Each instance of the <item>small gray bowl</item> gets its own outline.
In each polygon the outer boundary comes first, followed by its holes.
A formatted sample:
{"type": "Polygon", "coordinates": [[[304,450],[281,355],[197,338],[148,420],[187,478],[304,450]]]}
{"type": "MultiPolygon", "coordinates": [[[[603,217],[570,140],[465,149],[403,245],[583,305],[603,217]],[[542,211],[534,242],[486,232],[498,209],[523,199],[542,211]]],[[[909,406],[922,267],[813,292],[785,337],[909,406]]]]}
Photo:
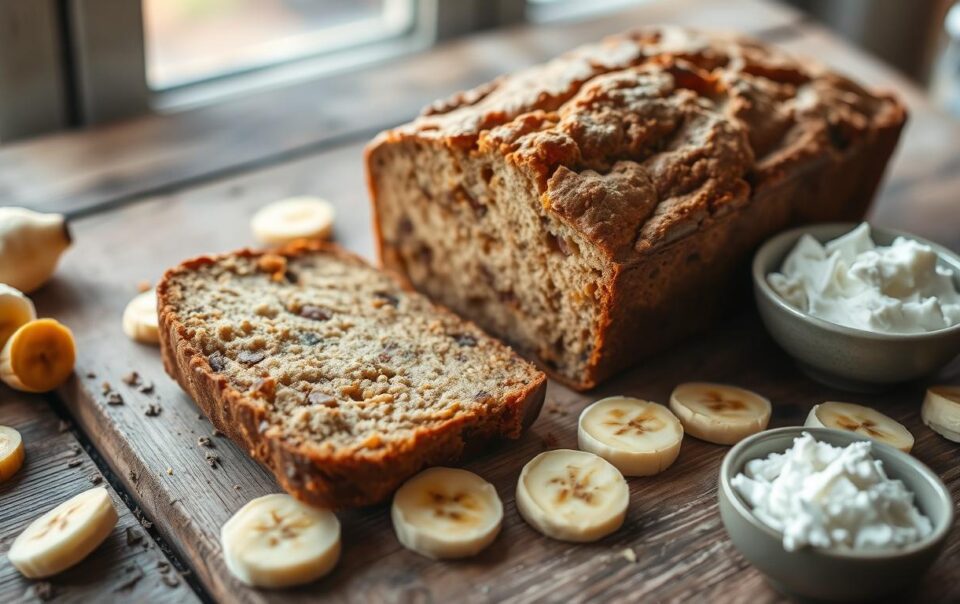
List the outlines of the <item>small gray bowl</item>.
{"type": "Polygon", "coordinates": [[[719,478],[718,495],[721,518],[733,544],[744,557],[762,572],[774,587],[788,596],[810,600],[833,601],[867,600],[895,595],[917,582],[941,552],[953,523],[953,504],[949,492],[937,475],[913,457],[885,444],[872,442],[872,456],[881,461],[888,476],[902,481],[915,495],[916,506],[932,521],[933,531],[925,540],[905,548],[880,552],[856,552],[849,550],[830,550],[810,547],[791,552],[783,548],[782,535],[757,519],[732,486],[731,479],[741,471],[747,461],[786,451],[803,432],[809,432],[815,439],[837,446],[844,446],[862,439],[852,433],[822,428],[788,427],[761,432],[740,442],[727,453],[722,463],[719,478]]]}
{"type": "MultiPolygon", "coordinates": [[[[876,391],[888,385],[919,378],[933,373],[951,361],[960,351],[960,325],[922,334],[881,334],[840,325],[815,317],[790,305],[767,282],[767,274],[779,271],[786,256],[805,233],[823,243],[836,238],[856,228],[857,223],[830,223],[805,226],[779,234],[762,245],[754,256],[752,270],[755,298],[762,321],[775,341],[799,363],[801,368],[813,378],[830,386],[857,391],[876,391]]],[[[903,232],[871,226],[872,236],[877,245],[889,245],[899,235],[929,246],[938,254],[939,264],[954,271],[955,281],[960,289],[960,256],[933,242],[903,232]]]]}

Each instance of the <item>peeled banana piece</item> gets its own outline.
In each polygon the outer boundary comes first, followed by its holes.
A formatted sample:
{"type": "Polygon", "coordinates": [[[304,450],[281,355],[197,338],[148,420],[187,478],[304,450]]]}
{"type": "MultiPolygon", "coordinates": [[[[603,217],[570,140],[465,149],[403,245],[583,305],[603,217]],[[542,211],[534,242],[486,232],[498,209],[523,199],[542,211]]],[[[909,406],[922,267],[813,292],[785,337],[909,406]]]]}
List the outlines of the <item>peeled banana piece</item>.
{"type": "Polygon", "coordinates": [[[43,578],[52,576],[80,562],[104,541],[117,523],[118,517],[107,490],[99,486],[79,494],[54,508],[31,523],[15,540],[8,553],[8,557],[13,566],[27,578],[43,578]]]}
{"type": "Polygon", "coordinates": [[[239,579],[248,585],[272,588],[278,588],[303,584],[320,578],[332,570],[340,557],[340,523],[332,511],[311,507],[285,494],[271,494],[250,501],[234,514],[221,528],[221,539],[227,568],[239,579]]]}
{"type": "Polygon", "coordinates": [[[18,431],[13,428],[6,426],[0,426],[0,482],[4,482],[15,474],[21,467],[25,458],[24,448],[21,435],[18,431]]]}
{"type": "Polygon", "coordinates": [[[954,442],[960,443],[960,386],[935,386],[928,389],[921,409],[921,416],[924,424],[945,438],[954,442]]]}
{"type": "Polygon", "coordinates": [[[0,283],[4,283],[26,293],[31,293],[45,283],[54,272],[60,256],[69,247],[71,240],[65,217],[60,214],[45,214],[18,207],[0,207],[0,283]]]}
{"type": "Polygon", "coordinates": [[[17,289],[6,284],[0,283],[0,350],[17,329],[24,324],[36,318],[36,311],[33,303],[27,296],[17,289]]]}
{"type": "Polygon", "coordinates": [[[590,405],[581,413],[578,424],[578,445],[581,450],[596,454],[611,463],[625,476],[650,476],[661,472],[671,465],[678,456],[683,436],[683,427],[677,418],[665,406],[635,398],[618,396],[602,399],[590,405]]]}
{"type": "Polygon", "coordinates": [[[692,382],[682,384],[676,387],[671,395],[670,409],[680,420],[686,433],[705,441],[722,445],[732,445],[749,436],[765,429],[770,421],[772,408],[769,400],[751,391],[741,388],[723,384],[692,382]]]}
{"type": "Polygon", "coordinates": [[[824,402],[812,408],[803,426],[810,427],[821,427],[847,431],[866,436],[876,441],[890,445],[909,454],[914,442],[914,437],[902,424],[874,409],[857,404],[841,402],[824,402]]]}
{"type": "Polygon", "coordinates": [[[150,290],[141,293],[134,297],[125,308],[122,319],[122,326],[125,334],[134,341],[146,344],[159,344],[159,331],[157,301],[155,290],[150,290]]]}
{"type": "Polygon", "coordinates": [[[75,341],[70,329],[53,319],[46,318],[31,321],[19,327],[9,339],[0,353],[0,379],[12,388],[27,392],[46,392],[54,389],[66,380],[73,371],[76,355],[75,341]]]}
{"type": "Polygon", "coordinates": [[[294,197],[271,203],[257,211],[251,220],[251,228],[255,237],[263,243],[274,245],[287,244],[299,239],[327,239],[331,236],[335,213],[333,206],[328,202],[319,198],[303,196],[294,197]]]}
{"type": "Polygon", "coordinates": [[[629,490],[625,480],[617,468],[602,458],[592,453],[565,449],[559,449],[541,453],[525,465],[521,472],[516,491],[516,502],[519,513],[529,525],[549,537],[568,542],[589,542],[598,540],[620,528],[625,518],[629,500],[629,490]]]}
{"type": "Polygon", "coordinates": [[[435,466],[421,472],[406,482],[395,494],[391,510],[391,516],[398,539],[405,547],[432,559],[453,559],[475,555],[492,543],[500,531],[503,514],[502,504],[494,486],[470,471],[435,466]]]}

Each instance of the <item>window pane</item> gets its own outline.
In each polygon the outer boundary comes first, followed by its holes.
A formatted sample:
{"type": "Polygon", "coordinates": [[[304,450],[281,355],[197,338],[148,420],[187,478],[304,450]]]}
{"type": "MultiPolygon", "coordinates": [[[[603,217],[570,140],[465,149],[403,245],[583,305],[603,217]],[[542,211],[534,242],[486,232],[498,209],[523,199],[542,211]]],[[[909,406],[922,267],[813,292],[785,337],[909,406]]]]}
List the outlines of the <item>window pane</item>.
{"type": "Polygon", "coordinates": [[[147,76],[151,89],[161,89],[264,67],[397,35],[411,27],[413,21],[412,0],[142,0],[147,51],[147,76]]]}

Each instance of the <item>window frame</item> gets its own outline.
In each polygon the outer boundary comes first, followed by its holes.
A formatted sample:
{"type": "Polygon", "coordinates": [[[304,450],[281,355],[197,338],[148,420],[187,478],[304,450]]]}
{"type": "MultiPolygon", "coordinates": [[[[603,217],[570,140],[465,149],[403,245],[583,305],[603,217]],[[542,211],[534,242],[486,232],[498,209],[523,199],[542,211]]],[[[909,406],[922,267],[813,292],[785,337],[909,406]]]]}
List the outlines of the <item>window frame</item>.
{"type": "Polygon", "coordinates": [[[353,70],[425,49],[440,41],[476,31],[524,21],[526,13],[527,0],[392,0],[396,11],[402,2],[412,14],[403,26],[378,37],[372,35],[360,44],[322,50],[310,56],[257,66],[156,91],[148,84],[143,9],[140,0],[20,0],[0,4],[0,20],[15,18],[24,35],[0,37],[0,95],[13,99],[32,82],[44,102],[31,101],[14,106],[0,98],[0,140],[5,141],[71,127],[83,127],[154,112],[168,113],[231,100],[268,89],[292,85],[353,70]],[[6,64],[26,59],[30,58],[29,79],[22,69],[9,69],[6,64]],[[45,51],[36,53],[37,44],[43,44],[45,51]],[[11,131],[9,124],[20,125],[11,131]],[[26,20],[29,28],[19,22],[26,20]]]}

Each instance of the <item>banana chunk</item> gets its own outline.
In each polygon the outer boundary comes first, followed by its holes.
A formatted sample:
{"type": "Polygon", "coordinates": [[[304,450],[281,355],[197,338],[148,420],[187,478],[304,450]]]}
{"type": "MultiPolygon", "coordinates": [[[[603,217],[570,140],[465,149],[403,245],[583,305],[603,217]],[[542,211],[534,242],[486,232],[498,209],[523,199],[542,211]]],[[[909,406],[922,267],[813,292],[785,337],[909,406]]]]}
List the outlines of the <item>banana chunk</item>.
{"type": "Polygon", "coordinates": [[[921,409],[921,417],[925,425],[945,438],[954,442],[960,443],[960,386],[935,386],[928,389],[921,409]]]}
{"type": "Polygon", "coordinates": [[[568,542],[589,542],[598,540],[620,528],[624,520],[629,501],[629,491],[626,481],[616,467],[594,453],[565,449],[559,449],[541,453],[525,465],[520,474],[516,494],[517,509],[527,523],[548,537],[568,542]]]}
{"type": "Polygon", "coordinates": [[[914,437],[902,424],[874,409],[857,404],[841,402],[824,402],[812,408],[805,422],[805,427],[821,427],[847,431],[859,434],[909,453],[914,443],[914,437]]]}
{"type": "Polygon", "coordinates": [[[28,578],[43,578],[52,576],[80,562],[104,541],[116,525],[118,517],[106,488],[98,487],[79,494],[54,508],[31,523],[15,540],[8,554],[9,560],[16,569],[28,578]]]}
{"type": "Polygon", "coordinates": [[[280,245],[290,243],[298,239],[328,239],[331,234],[335,213],[333,206],[325,200],[313,197],[303,196],[286,199],[269,204],[257,211],[251,220],[251,228],[255,237],[262,242],[271,245],[280,245]]]}
{"type": "Polygon", "coordinates": [[[24,447],[20,433],[13,428],[0,425],[0,482],[4,482],[15,474],[22,465],[25,457],[24,447]]]}
{"type": "Polygon", "coordinates": [[[71,244],[70,232],[65,217],[60,214],[45,214],[18,207],[0,207],[0,281],[29,294],[41,286],[53,275],[61,255],[71,244]]]}
{"type": "Polygon", "coordinates": [[[752,391],[728,385],[710,383],[692,382],[678,385],[671,394],[670,409],[679,419],[686,433],[705,441],[722,445],[732,445],[751,435],[764,430],[769,423],[772,408],[769,400],[752,391]]]}
{"type": "Polygon", "coordinates": [[[122,321],[124,333],[134,341],[146,344],[159,344],[158,314],[156,293],[153,289],[137,295],[129,302],[124,311],[122,321]]]}
{"type": "Polygon", "coordinates": [[[6,342],[19,327],[28,322],[36,319],[36,311],[33,303],[25,294],[13,287],[0,282],[0,349],[2,349],[6,342]]]}
{"type": "Polygon", "coordinates": [[[617,396],[602,399],[588,406],[580,415],[578,425],[578,445],[581,450],[593,453],[605,459],[612,464],[625,476],[649,476],[662,472],[674,462],[679,453],[683,436],[683,427],[675,415],[662,405],[630,397],[617,396]]]}
{"type": "Polygon", "coordinates": [[[492,543],[500,531],[503,515],[502,503],[493,485],[471,472],[455,468],[435,467],[423,471],[407,481],[395,494],[391,510],[391,517],[398,540],[407,548],[433,559],[453,559],[475,555],[492,543]]]}
{"type": "Polygon", "coordinates": [[[53,319],[48,318],[31,321],[21,326],[9,339],[0,353],[0,379],[12,388],[27,392],[46,392],[55,388],[65,381],[73,371],[76,355],[76,348],[72,332],[65,326],[53,319]]]}
{"type": "Polygon", "coordinates": [[[326,509],[310,507],[285,494],[271,494],[251,500],[233,515],[221,528],[221,541],[227,568],[239,579],[248,585],[272,588],[278,588],[309,583],[329,573],[337,563],[340,555],[340,524],[334,513],[326,509]]]}

